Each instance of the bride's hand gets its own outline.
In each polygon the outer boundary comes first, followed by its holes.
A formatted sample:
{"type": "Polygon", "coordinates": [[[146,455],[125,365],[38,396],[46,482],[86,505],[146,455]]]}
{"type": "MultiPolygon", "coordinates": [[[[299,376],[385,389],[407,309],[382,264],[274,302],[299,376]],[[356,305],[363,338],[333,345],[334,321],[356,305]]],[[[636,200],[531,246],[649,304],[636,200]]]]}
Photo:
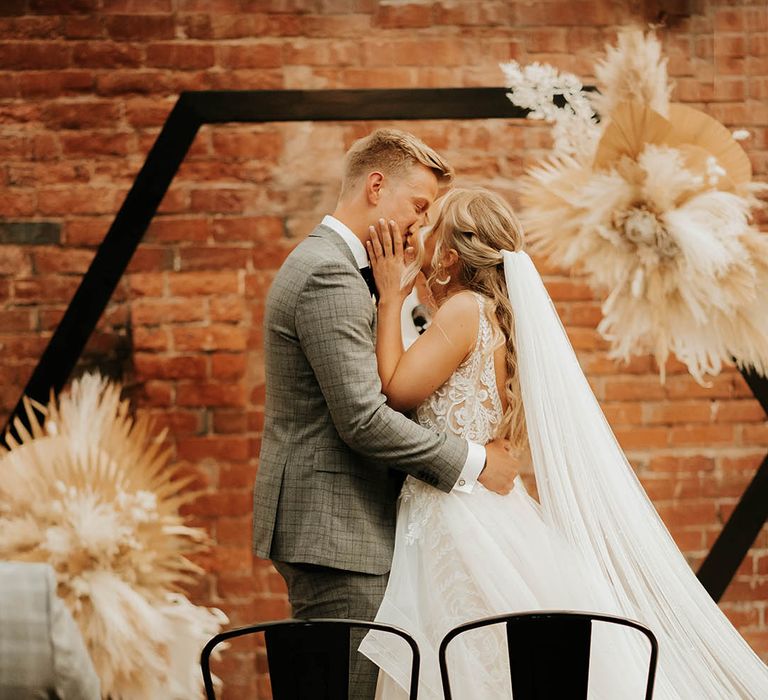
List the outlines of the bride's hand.
{"type": "Polygon", "coordinates": [[[488,489],[504,496],[511,491],[522,464],[520,452],[512,448],[509,440],[503,439],[496,439],[486,445],[486,464],[478,478],[479,482],[488,489]]]}
{"type": "Polygon", "coordinates": [[[369,226],[369,233],[370,239],[366,242],[366,246],[379,296],[379,303],[390,301],[394,301],[401,304],[410,292],[410,288],[401,286],[406,265],[402,235],[397,224],[392,219],[387,223],[381,218],[375,226],[369,226]]]}

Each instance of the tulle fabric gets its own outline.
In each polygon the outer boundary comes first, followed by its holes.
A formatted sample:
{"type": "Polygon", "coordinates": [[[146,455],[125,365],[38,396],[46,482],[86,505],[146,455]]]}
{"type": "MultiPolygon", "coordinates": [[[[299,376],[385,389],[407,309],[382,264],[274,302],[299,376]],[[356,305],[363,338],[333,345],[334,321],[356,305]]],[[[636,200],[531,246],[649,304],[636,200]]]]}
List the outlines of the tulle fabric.
{"type": "MultiPolygon", "coordinates": [[[[590,610],[626,616],[647,624],[659,638],[660,652],[655,699],[768,698],[768,671],[699,583],[651,504],[618,444],[588,384],[536,268],[526,253],[503,253],[508,291],[515,315],[516,351],[529,438],[540,503],[530,497],[519,479],[510,495],[498,496],[477,485],[472,494],[441,493],[408,477],[399,506],[395,552],[389,585],[377,619],[403,627],[415,635],[422,651],[421,698],[442,698],[436,654],[440,638],[454,625],[491,614],[546,609],[590,610]]],[[[642,697],[642,680],[648,657],[647,647],[627,630],[616,630],[600,625],[594,631],[590,699],[642,697]]],[[[511,698],[504,640],[496,630],[468,640],[452,642],[451,677],[455,698],[511,698]]],[[[405,697],[409,664],[407,652],[372,632],[359,649],[382,668],[378,697],[390,699],[405,697]]]]}

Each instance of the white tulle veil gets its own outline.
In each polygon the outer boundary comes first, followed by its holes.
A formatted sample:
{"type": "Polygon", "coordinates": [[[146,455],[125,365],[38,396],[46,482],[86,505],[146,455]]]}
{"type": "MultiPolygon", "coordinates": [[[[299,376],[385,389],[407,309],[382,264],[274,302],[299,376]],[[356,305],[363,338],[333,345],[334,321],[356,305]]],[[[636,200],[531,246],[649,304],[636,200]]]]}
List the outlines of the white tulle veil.
{"type": "Polygon", "coordinates": [[[585,377],[552,302],[530,257],[524,252],[502,252],[507,288],[515,319],[515,341],[521,390],[535,475],[542,508],[551,525],[560,530],[593,570],[602,572],[612,599],[605,605],[612,612],[642,621],[657,635],[660,647],[658,697],[713,698],[768,698],[768,669],[742,638],[696,578],[651,503],[619,445],[585,377]]]}

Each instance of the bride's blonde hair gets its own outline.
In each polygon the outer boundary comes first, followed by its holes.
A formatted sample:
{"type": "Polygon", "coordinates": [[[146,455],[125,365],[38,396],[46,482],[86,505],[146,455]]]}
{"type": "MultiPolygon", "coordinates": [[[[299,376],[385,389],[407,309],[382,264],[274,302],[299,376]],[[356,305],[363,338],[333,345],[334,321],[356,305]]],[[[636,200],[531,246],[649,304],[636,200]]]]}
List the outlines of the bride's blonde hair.
{"type": "Polygon", "coordinates": [[[444,273],[439,267],[443,252],[454,248],[458,254],[458,281],[467,289],[480,293],[490,301],[490,311],[494,314],[505,341],[507,378],[505,387],[507,406],[496,436],[510,439],[515,447],[527,449],[528,443],[519,380],[514,342],[514,317],[507,290],[501,250],[518,251],[523,249],[524,240],[522,227],[509,205],[500,195],[483,188],[456,188],[449,191],[438,201],[432,234],[437,236],[431,272],[427,280],[429,288],[435,289],[434,284],[444,273]]]}

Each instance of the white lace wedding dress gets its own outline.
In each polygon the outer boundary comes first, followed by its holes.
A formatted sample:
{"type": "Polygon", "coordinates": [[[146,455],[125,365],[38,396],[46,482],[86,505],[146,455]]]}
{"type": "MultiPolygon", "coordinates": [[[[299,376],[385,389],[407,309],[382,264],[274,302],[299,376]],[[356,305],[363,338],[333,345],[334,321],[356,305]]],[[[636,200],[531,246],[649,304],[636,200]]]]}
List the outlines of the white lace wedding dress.
{"type": "MultiPolygon", "coordinates": [[[[540,504],[529,495],[519,476],[510,495],[500,496],[477,484],[472,493],[442,492],[408,476],[401,492],[393,564],[386,594],[375,620],[400,626],[414,635],[421,650],[420,699],[443,698],[436,651],[445,633],[458,624],[494,614],[550,609],[595,611],[625,615],[604,575],[588,566],[546,517],[540,504]]],[[[448,431],[482,445],[492,440],[503,413],[495,378],[494,352],[499,334],[486,315],[484,297],[476,295],[481,312],[476,347],[448,381],[417,408],[418,423],[437,431],[448,431]]],[[[647,641],[636,632],[596,622],[593,629],[589,698],[608,700],[642,698],[649,654],[647,641]]],[[[460,636],[450,644],[448,657],[453,698],[468,700],[512,698],[503,625],[460,636]]],[[[410,676],[410,653],[403,642],[389,634],[370,632],[359,649],[381,668],[376,698],[405,698],[410,676]]],[[[700,688],[684,688],[686,673],[677,673],[673,684],[665,670],[665,647],[662,639],[655,698],[701,700],[705,697],[750,697],[742,694],[701,695],[700,688]]]]}

